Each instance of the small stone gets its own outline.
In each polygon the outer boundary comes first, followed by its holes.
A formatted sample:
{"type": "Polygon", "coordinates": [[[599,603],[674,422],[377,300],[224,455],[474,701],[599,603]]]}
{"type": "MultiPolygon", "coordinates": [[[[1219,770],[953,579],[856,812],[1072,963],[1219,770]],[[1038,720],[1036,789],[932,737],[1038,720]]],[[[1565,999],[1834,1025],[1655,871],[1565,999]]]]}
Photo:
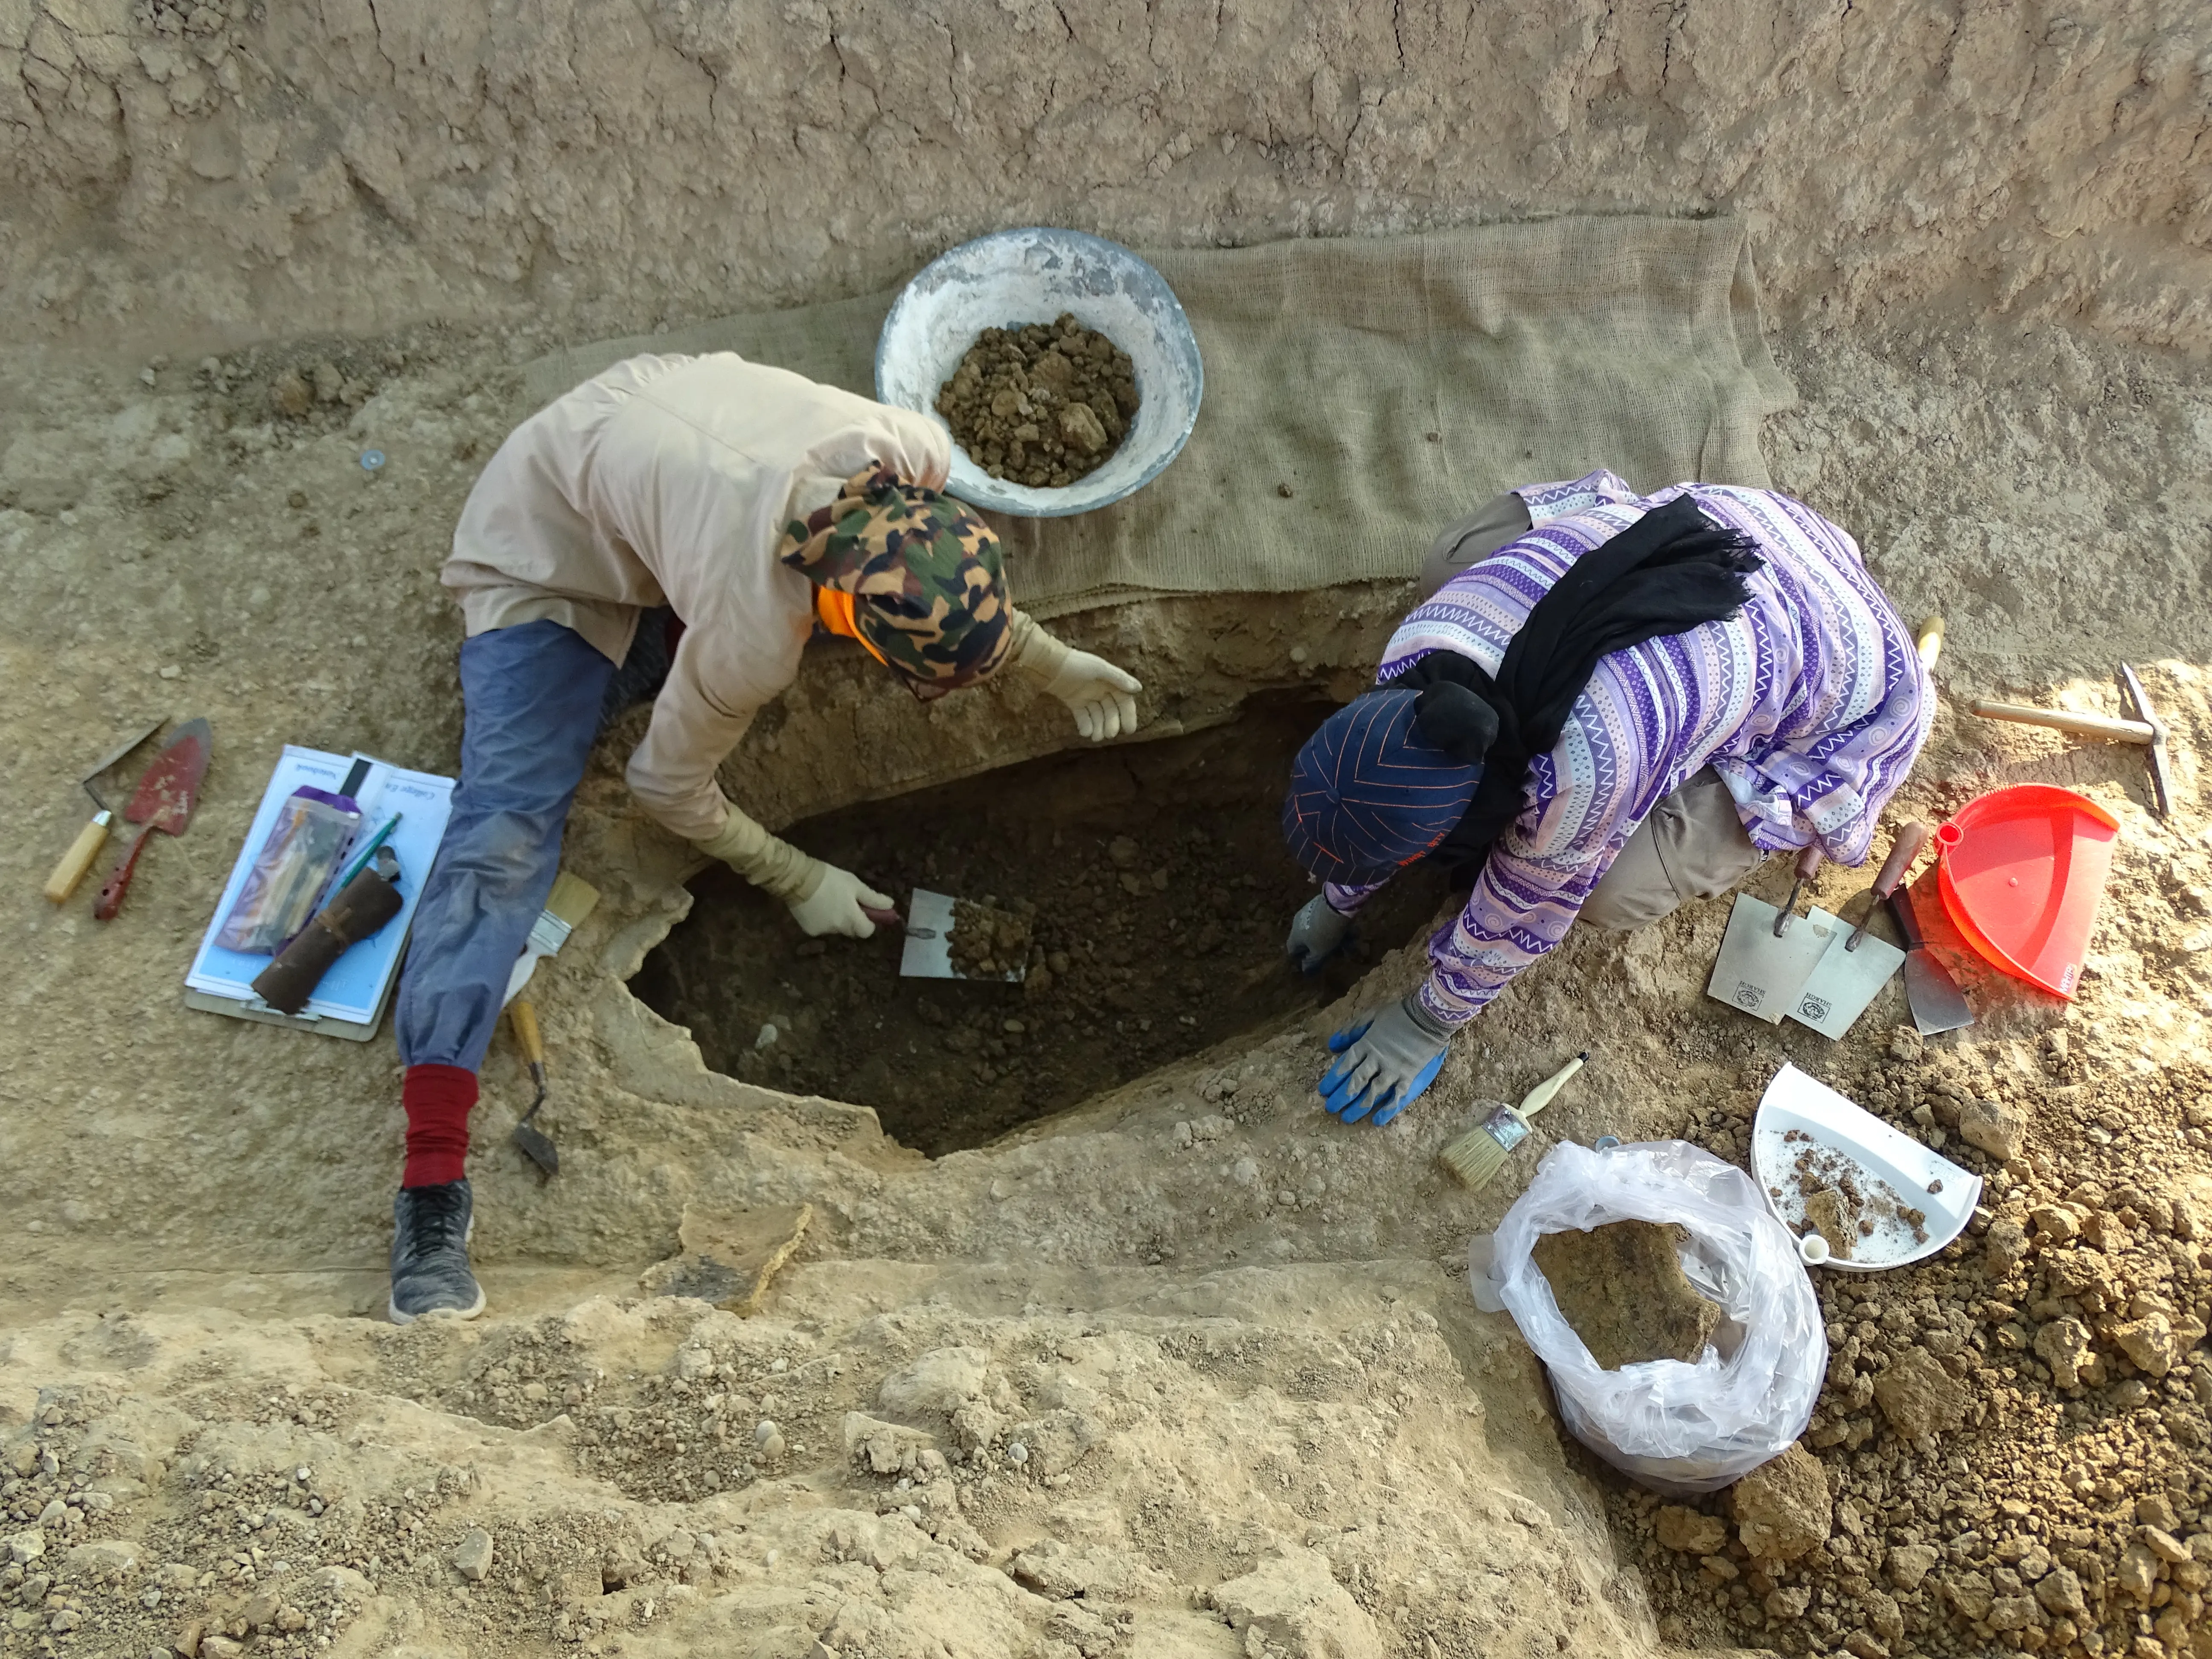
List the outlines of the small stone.
{"type": "Polygon", "coordinates": [[[240,1659],[246,1650],[241,1643],[220,1635],[208,1634],[200,1638],[198,1659],[240,1659]]]}
{"type": "Polygon", "coordinates": [[[1893,1548],[1888,1553],[1887,1569],[1890,1581],[1896,1589],[1909,1593],[1917,1589],[1939,1558],[1935,1547],[1925,1545],[1903,1545],[1893,1548]]]}
{"type": "Polygon", "coordinates": [[[2037,1582],[2033,1593],[2038,1602],[2053,1615],[2078,1616],[2085,1612],[2085,1601],[2078,1577],[2070,1568],[2055,1568],[2037,1582]]]}
{"type": "Polygon", "coordinates": [[[2158,1558],[2146,1544],[2139,1540],[2129,1545],[2122,1553],[2117,1574],[2117,1581],[2122,1589],[2139,1600],[2148,1600],[2157,1577],[2158,1558]]]}
{"type": "Polygon", "coordinates": [[[1717,1553],[1726,1545],[1727,1528],[1721,1519],[1679,1505],[1665,1505],[1658,1511],[1655,1531],[1659,1542],[1668,1549],[1701,1556],[1717,1553]]]}
{"type": "Polygon", "coordinates": [[[127,1540],[92,1540],[70,1549],[66,1559],[70,1571],[94,1578],[118,1577],[136,1570],[139,1559],[138,1547],[127,1540]]]}
{"type": "Polygon", "coordinates": [[[9,1536],[3,1542],[9,1561],[13,1564],[22,1565],[39,1559],[44,1554],[46,1547],[43,1531],[34,1528],[9,1536]]]}
{"type": "Polygon", "coordinates": [[[54,1633],[65,1634],[76,1631],[82,1623],[82,1615],[72,1608],[64,1607],[56,1612],[48,1621],[48,1629],[54,1633]]]}
{"type": "Polygon", "coordinates": [[[2039,1244],[2047,1247],[2070,1243],[2081,1236],[2081,1222],[2071,1212],[2060,1206],[2040,1206],[2032,1212],[2029,1218],[2039,1244]]]}
{"type": "Polygon", "coordinates": [[[1753,1559],[1790,1560],[1824,1543],[1831,1534],[1832,1514],[1826,1473],[1818,1458],[1796,1443],[1736,1482],[1730,1492],[1740,1540],[1753,1559]]]}
{"type": "Polygon", "coordinates": [[[757,1424],[754,1435],[756,1445],[762,1455],[770,1459],[781,1457],[787,1449],[787,1442],[778,1425],[772,1420],[763,1419],[757,1424]]]}
{"type": "Polygon", "coordinates": [[[1908,1442],[1955,1429],[1962,1424],[1972,1401],[1966,1390],[1924,1349],[1916,1346],[1905,1349],[1893,1358],[1889,1367],[1874,1379],[1874,1395],[1893,1429],[1908,1442]]]}
{"type": "Polygon", "coordinates": [[[2032,1596],[1994,1597],[1985,1621],[1993,1628],[2001,1632],[2021,1630],[2039,1621],[2038,1606],[2032,1596]]]}
{"type": "Polygon", "coordinates": [[[453,1564],[464,1577],[473,1583],[482,1583],[492,1565],[495,1553],[493,1539],[488,1531],[481,1528],[471,1528],[452,1553],[453,1564]]]}
{"type": "Polygon", "coordinates": [[[1856,1659],[1891,1659],[1889,1649],[1869,1632],[1863,1630],[1852,1632],[1844,1638],[1844,1649],[1856,1659]]]}
{"type": "Polygon", "coordinates": [[[1735,1579],[1740,1574],[1735,1564],[1723,1555],[1708,1554],[1700,1560],[1702,1567],[1717,1579],[1724,1583],[1735,1579]]]}
{"type": "Polygon", "coordinates": [[[1868,1613],[1869,1624],[1876,1636],[1887,1644],[1894,1644],[1901,1640],[1905,1629],[1903,1610],[1896,1600],[1879,1590],[1869,1590],[1861,1599],[1868,1613]]]}
{"type": "Polygon", "coordinates": [[[1009,1461],[1018,1466],[1025,1465],[1030,1458],[1030,1450],[1026,1444],[1020,1441],[1012,1441],[1006,1447],[1006,1455],[1009,1461]]]}
{"type": "Polygon", "coordinates": [[[1765,1597],[1763,1604],[1769,1617],[1778,1621],[1785,1621],[1802,1617],[1809,1605],[1810,1589],[1802,1586],[1777,1588],[1765,1597]]]}
{"type": "Polygon", "coordinates": [[[2072,1389],[2081,1386],[2080,1369],[2091,1358],[2091,1339],[2087,1327],[2077,1319],[2064,1317],[2046,1323],[2037,1333],[2033,1350],[2051,1370],[2054,1382],[2061,1389],[2072,1389]]]}
{"type": "Polygon", "coordinates": [[[304,416],[313,406],[313,392],[296,371],[287,370],[272,380],[269,384],[268,394],[270,405],[281,416],[295,419],[304,416]]]}
{"type": "Polygon", "coordinates": [[[2163,1528],[2146,1525],[2140,1529],[2139,1539],[2159,1559],[2171,1565],[2177,1565],[2192,1559],[2191,1550],[2178,1539],[2163,1528]]]}
{"type": "Polygon", "coordinates": [[[1984,1239],[1984,1267],[1992,1278],[2002,1278],[2008,1275],[2013,1267],[2026,1257],[2029,1251],[2029,1241],[2026,1230],[2017,1222],[2008,1218],[2001,1218],[1989,1228],[1984,1239]]]}
{"type": "Polygon", "coordinates": [[[2138,1498],[2136,1506],[2136,1517],[2138,1522],[2147,1526],[2159,1528],[2169,1533],[2176,1532],[2179,1523],[2172,1502],[2163,1494],[2151,1493],[2138,1498]]]}
{"type": "Polygon", "coordinates": [[[2138,1369],[2153,1376],[2164,1376],[2180,1357],[2181,1350],[2171,1322],[2163,1315],[2154,1313],[2112,1328],[2112,1340],[2138,1369]]]}
{"type": "Polygon", "coordinates": [[[1957,1128],[1963,1139],[1992,1158],[2008,1163],[2019,1155],[2025,1140],[2027,1121],[2024,1112],[2007,1103],[1983,1098],[1971,1099],[1960,1108],[1957,1128]]]}

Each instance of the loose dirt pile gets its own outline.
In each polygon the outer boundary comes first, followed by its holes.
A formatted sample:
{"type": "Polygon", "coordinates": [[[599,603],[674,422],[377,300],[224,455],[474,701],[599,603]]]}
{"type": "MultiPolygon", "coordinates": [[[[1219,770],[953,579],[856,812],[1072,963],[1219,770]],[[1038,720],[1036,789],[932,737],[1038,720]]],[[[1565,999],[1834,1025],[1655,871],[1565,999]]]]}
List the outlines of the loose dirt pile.
{"type": "Polygon", "coordinates": [[[1698,1291],[1680,1264],[1678,1252],[1689,1236],[1680,1225],[1629,1220],[1543,1236],[1533,1248],[1533,1259],[1550,1285],[1562,1316],[1604,1370],[1662,1358],[1696,1364],[1721,1319],[1723,1310],[1698,1291]]]}
{"type": "MultiPolygon", "coordinates": [[[[647,960],[633,985],[647,1006],[691,1030],[708,1065],[741,1079],[873,1106],[901,1142],[933,1154],[973,1146],[1180,1058],[1327,1004],[1379,957],[1425,932],[1445,892],[1442,879],[1419,870],[1394,884],[1360,919],[1361,943],[1310,980],[1291,968],[1281,951],[1291,916],[1313,890],[1284,848],[1278,820],[1291,760],[1327,707],[1294,697],[1260,702],[1235,724],[1177,739],[1059,757],[791,826],[789,839],[905,900],[915,887],[955,891],[1011,922],[969,963],[1024,963],[1023,983],[901,978],[902,940],[888,928],[867,943],[805,939],[781,906],[718,868],[696,879],[696,908],[647,960]]],[[[962,924],[951,936],[957,965],[963,957],[962,924]]]]}
{"type": "MultiPolygon", "coordinates": [[[[1832,1351],[1828,1386],[1803,1443],[1819,1461],[1821,1500],[1799,1505],[1793,1531],[1745,1528],[1745,1500],[1724,1495],[1685,1513],[1614,1482],[1613,1511],[1634,1533],[1671,1638],[1770,1645],[1786,1652],[1981,1654],[2004,1649],[2106,1656],[2201,1653],[2204,1592],[2212,1583],[2212,1367],[2200,1346],[2212,1316],[2212,1261],[2198,1209],[2172,1183],[2181,1168],[2202,1170],[2212,1079],[2198,1063],[2154,1075],[2086,1066],[2065,1029],[2047,1035],[2032,1071],[2019,1064],[2021,1044],[1925,1044],[1906,1027],[1853,1084],[1863,1103],[1907,1125],[1987,1179],[1985,1203],[1963,1237],[1927,1262],[1868,1277],[1815,1272],[1832,1351]],[[2017,1125],[2006,1158],[1952,1139],[1962,1121],[2017,1125]]],[[[1747,1078],[1740,1097],[1692,1133],[1710,1146],[1731,1145],[1765,1079],[1747,1078]]]]}
{"type": "Polygon", "coordinates": [[[1099,467],[1117,450],[1140,405],[1132,360],[1103,333],[1083,329],[1071,314],[1062,314],[1053,325],[985,330],[939,391],[935,406],[949,422],[955,440],[990,476],[1034,487],[1064,487],[1099,467]]]}
{"type": "Polygon", "coordinates": [[[952,926],[947,939],[950,965],[963,977],[1002,979],[1029,966],[1033,944],[1033,930],[1029,918],[966,900],[957,900],[954,904],[952,926]]]}

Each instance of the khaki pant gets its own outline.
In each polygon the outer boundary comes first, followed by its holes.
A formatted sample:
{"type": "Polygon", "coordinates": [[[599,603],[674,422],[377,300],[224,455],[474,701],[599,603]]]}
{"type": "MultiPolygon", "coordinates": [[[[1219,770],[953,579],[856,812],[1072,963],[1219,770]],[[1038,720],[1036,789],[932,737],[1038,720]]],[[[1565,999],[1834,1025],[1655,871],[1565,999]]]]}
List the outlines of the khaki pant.
{"type": "Polygon", "coordinates": [[[1709,766],[1692,775],[1680,788],[1662,799],[1632,836],[1584,904],[1578,919],[1607,931],[1630,932],[1662,920],[1690,899],[1716,896],[1734,888],[1768,856],[1751,842],[1723,779],[1709,766]]]}

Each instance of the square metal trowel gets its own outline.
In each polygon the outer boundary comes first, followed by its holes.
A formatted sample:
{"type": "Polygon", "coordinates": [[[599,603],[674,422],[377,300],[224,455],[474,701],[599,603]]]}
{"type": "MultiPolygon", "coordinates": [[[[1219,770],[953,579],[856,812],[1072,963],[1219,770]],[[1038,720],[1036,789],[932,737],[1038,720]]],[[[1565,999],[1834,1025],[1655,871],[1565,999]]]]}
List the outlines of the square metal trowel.
{"type": "Polygon", "coordinates": [[[1774,1025],[1797,1008],[1802,990],[1832,941],[1844,936],[1836,918],[1815,908],[1808,917],[1790,915],[1778,934],[1777,921],[1786,913],[1748,894],[1737,896],[1708,989],[1708,995],[1774,1025]]]}
{"type": "MultiPolygon", "coordinates": [[[[950,979],[1024,981],[1026,975],[1026,961],[1001,974],[963,974],[955,968],[951,960],[951,939],[955,925],[955,899],[951,896],[918,889],[913,892],[904,927],[904,942],[900,970],[901,976],[950,979]]],[[[974,910],[983,911],[985,907],[975,905],[974,910]]]]}
{"type": "Polygon", "coordinates": [[[1789,1012],[1789,1016],[1832,1040],[1839,1040],[1905,961],[1905,952],[1879,938],[1860,932],[1854,939],[1853,930],[1817,906],[1813,908],[1809,916],[1832,927],[1832,939],[1789,1012]]]}

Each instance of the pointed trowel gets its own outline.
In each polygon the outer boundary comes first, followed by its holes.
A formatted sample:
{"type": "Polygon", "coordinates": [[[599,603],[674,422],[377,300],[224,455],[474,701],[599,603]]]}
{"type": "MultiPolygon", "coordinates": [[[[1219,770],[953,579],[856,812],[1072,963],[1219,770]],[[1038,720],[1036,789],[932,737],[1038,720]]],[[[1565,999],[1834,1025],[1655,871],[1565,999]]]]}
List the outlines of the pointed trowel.
{"type": "Polygon", "coordinates": [[[1913,909],[1910,890],[1901,885],[1889,896],[1888,903],[1905,940],[1904,978],[1909,1004],[1917,1029],[1923,1036],[1962,1028],[1976,1022],[1953,975],[1928,949],[1913,909]]]}

